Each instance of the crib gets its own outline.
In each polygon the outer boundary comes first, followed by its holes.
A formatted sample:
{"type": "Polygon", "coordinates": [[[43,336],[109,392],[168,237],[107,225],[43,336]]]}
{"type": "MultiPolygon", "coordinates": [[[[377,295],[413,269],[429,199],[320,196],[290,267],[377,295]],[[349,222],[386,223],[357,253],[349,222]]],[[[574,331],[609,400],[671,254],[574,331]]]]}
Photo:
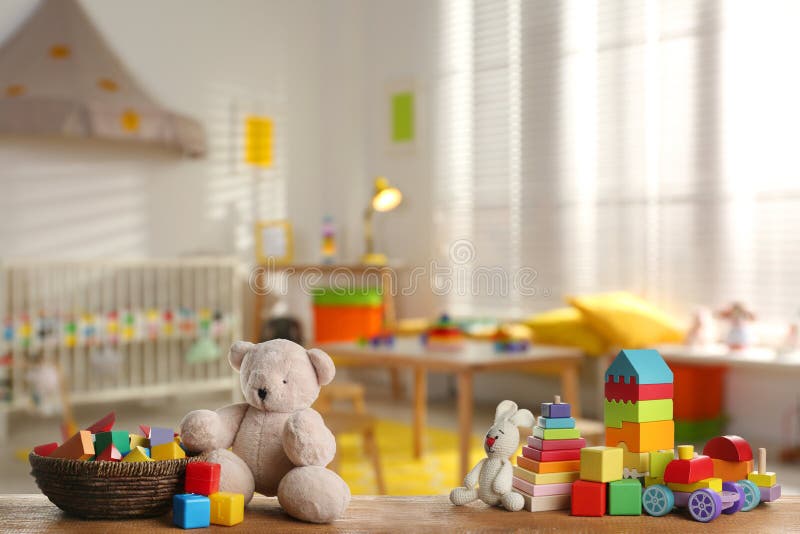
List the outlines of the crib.
{"type": "Polygon", "coordinates": [[[118,401],[170,395],[178,391],[184,393],[230,390],[234,397],[238,392],[238,386],[225,356],[232,341],[241,338],[241,291],[240,262],[234,258],[193,258],[189,259],[128,261],[106,260],[62,261],[11,261],[0,264],[0,318],[2,325],[0,344],[0,442],[7,437],[8,411],[41,409],[50,392],[60,399],[69,398],[69,406],[85,403],[118,401]],[[59,382],[50,384],[51,391],[42,391],[41,381],[31,379],[42,369],[55,370],[59,382]]]}

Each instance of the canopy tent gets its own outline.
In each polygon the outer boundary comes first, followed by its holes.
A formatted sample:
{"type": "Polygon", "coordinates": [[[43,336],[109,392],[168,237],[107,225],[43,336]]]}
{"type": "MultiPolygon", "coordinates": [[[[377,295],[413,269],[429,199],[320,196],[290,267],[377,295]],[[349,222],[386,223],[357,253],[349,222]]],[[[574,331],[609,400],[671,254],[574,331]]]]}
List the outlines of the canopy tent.
{"type": "Polygon", "coordinates": [[[43,0],[40,6],[0,49],[0,133],[27,134],[42,134],[149,142],[168,146],[192,156],[204,155],[206,148],[205,131],[198,121],[168,110],[158,104],[134,79],[100,34],[76,0],[43,0]]]}

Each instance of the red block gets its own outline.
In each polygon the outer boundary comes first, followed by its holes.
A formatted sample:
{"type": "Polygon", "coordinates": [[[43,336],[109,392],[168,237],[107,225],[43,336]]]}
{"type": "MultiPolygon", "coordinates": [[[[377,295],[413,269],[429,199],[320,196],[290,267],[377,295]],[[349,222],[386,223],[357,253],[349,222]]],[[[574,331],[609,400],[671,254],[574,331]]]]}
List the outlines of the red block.
{"type": "Polygon", "coordinates": [[[151,427],[147,425],[139,425],[140,431],[141,431],[143,436],[147,438],[150,438],[151,431],[151,427]]]}
{"type": "Polygon", "coordinates": [[[112,411],[108,414],[99,420],[94,423],[85,430],[87,430],[94,434],[111,431],[115,422],[115,412],[112,411]]]}
{"type": "Polygon", "coordinates": [[[663,478],[665,483],[691,484],[707,478],[713,477],[714,468],[712,459],[707,456],[701,455],[689,460],[683,460],[679,459],[671,461],[666,467],[663,478]]]}
{"type": "Polygon", "coordinates": [[[630,402],[637,402],[641,400],[650,400],[669,399],[673,398],[674,392],[673,383],[637,385],[635,381],[635,377],[630,377],[631,383],[627,384],[623,382],[618,383],[610,381],[605,384],[605,398],[608,400],[614,400],[630,402]]]}
{"type": "Polygon", "coordinates": [[[112,442],[105,450],[96,456],[95,461],[111,461],[118,462],[122,460],[122,455],[112,442]]]}
{"type": "Polygon", "coordinates": [[[714,459],[737,462],[753,460],[753,455],[751,446],[747,441],[739,436],[733,435],[714,437],[705,446],[702,454],[714,459]]]}
{"type": "Polygon", "coordinates": [[[191,493],[208,496],[219,491],[219,485],[221,468],[220,464],[205,462],[192,462],[187,464],[185,478],[185,493],[191,493]]]}
{"type": "Polygon", "coordinates": [[[531,448],[538,449],[542,451],[563,450],[567,450],[580,449],[586,446],[586,442],[585,438],[554,440],[544,440],[529,435],[527,439],[528,444],[531,448]]]}
{"type": "Polygon", "coordinates": [[[572,515],[577,516],[602,517],[606,511],[606,505],[607,483],[602,483],[582,480],[578,480],[573,483],[571,499],[571,511],[572,515]]]}
{"type": "Polygon", "coordinates": [[[576,460],[580,460],[580,449],[550,450],[542,451],[542,450],[526,446],[523,446],[522,451],[523,456],[530,459],[541,462],[563,461],[576,460]]]}
{"type": "Polygon", "coordinates": [[[50,443],[41,445],[34,447],[34,452],[38,455],[44,457],[51,456],[49,455],[59,447],[57,442],[50,443]]]}

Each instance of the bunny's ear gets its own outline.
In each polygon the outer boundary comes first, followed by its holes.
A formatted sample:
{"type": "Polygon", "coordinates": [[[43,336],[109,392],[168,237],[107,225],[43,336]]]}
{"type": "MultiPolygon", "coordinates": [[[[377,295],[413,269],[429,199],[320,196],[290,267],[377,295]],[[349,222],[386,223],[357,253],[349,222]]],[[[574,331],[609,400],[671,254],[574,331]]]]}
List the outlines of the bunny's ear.
{"type": "Polygon", "coordinates": [[[516,412],[509,420],[514,424],[519,427],[530,428],[534,426],[535,420],[533,415],[528,409],[523,409],[516,412]]]}
{"type": "Polygon", "coordinates": [[[504,420],[507,420],[512,417],[518,408],[517,404],[512,401],[508,400],[503,400],[498,406],[496,410],[495,418],[494,423],[498,423],[504,420]]]}

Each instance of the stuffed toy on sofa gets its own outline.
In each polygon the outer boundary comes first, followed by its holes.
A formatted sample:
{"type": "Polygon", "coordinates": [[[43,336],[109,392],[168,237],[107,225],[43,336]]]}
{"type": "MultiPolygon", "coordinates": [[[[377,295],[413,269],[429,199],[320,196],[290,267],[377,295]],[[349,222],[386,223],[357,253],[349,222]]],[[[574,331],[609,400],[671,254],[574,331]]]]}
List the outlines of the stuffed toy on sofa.
{"type": "Polygon", "coordinates": [[[308,522],[327,523],[339,518],[349,504],[351,494],[347,484],[335,473],[324,467],[335,457],[336,441],[319,414],[311,408],[323,385],[330,383],[336,373],[333,361],[326,353],[318,349],[307,350],[291,341],[278,339],[257,344],[241,341],[233,343],[228,358],[232,367],[240,372],[240,383],[246,402],[227,406],[214,411],[198,410],[185,415],[180,425],[181,440],[190,451],[204,453],[207,461],[221,464],[220,490],[244,494],[246,503],[250,501],[255,491],[268,496],[278,496],[279,503],[289,515],[308,522]]]}

